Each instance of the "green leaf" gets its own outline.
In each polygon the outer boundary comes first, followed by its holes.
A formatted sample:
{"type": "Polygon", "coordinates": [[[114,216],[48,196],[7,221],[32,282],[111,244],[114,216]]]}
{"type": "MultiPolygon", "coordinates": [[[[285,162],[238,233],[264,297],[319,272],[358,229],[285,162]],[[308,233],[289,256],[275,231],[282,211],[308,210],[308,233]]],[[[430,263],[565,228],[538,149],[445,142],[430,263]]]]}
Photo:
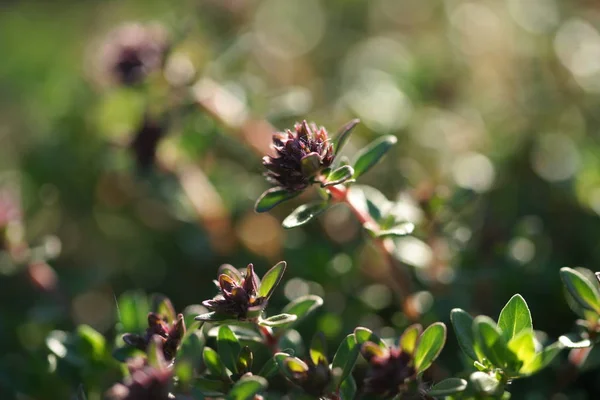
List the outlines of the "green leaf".
{"type": "Polygon", "coordinates": [[[222,361],[218,353],[214,350],[208,347],[204,347],[202,357],[203,355],[203,360],[205,365],[208,369],[212,375],[220,377],[225,376],[226,374],[225,366],[222,361]]]}
{"type": "Polygon", "coordinates": [[[549,346],[544,348],[541,352],[537,353],[532,359],[521,368],[519,372],[524,375],[530,375],[539,371],[544,368],[559,354],[563,347],[558,341],[549,346]]]}
{"type": "Polygon", "coordinates": [[[210,312],[208,313],[202,314],[195,317],[196,322],[197,321],[212,322],[218,322],[231,321],[236,319],[230,315],[218,313],[216,312],[210,312]]]}
{"type": "Polygon", "coordinates": [[[328,365],[328,361],[326,355],[326,349],[325,338],[322,332],[318,332],[318,333],[314,335],[310,345],[309,354],[312,361],[314,365],[323,364],[328,365]]]}
{"type": "Polygon", "coordinates": [[[297,316],[295,323],[302,319],[306,317],[315,310],[323,304],[323,300],[321,297],[314,295],[307,295],[295,299],[283,308],[282,313],[288,314],[292,314],[297,316]]]}
{"type": "Polygon", "coordinates": [[[233,266],[229,264],[222,264],[218,269],[217,273],[217,277],[223,274],[228,276],[234,280],[236,282],[240,283],[243,279],[242,275],[238,269],[233,266]]]}
{"type": "Polygon", "coordinates": [[[450,318],[459,344],[463,352],[469,357],[474,360],[479,360],[474,347],[475,340],[473,336],[473,318],[468,313],[461,309],[456,308],[451,311],[450,318]]]}
{"type": "Polygon", "coordinates": [[[277,357],[276,359],[279,369],[283,375],[292,380],[294,380],[296,374],[306,374],[309,369],[308,365],[301,360],[295,357],[287,357],[283,359],[277,357]]]}
{"type": "Polygon", "coordinates": [[[501,393],[503,390],[501,383],[494,376],[484,372],[478,371],[472,373],[469,378],[475,392],[479,394],[493,395],[501,393]]]}
{"type": "Polygon", "coordinates": [[[594,283],[590,282],[584,275],[577,271],[563,266],[560,271],[561,278],[567,290],[582,307],[592,310],[599,314],[600,314],[600,298],[597,290],[593,287],[594,283]]]}
{"type": "Polygon", "coordinates": [[[259,375],[268,378],[272,377],[278,371],[279,367],[283,362],[286,358],[290,357],[290,354],[283,352],[275,353],[273,357],[269,359],[261,369],[258,374],[259,375]]]}
{"type": "Polygon", "coordinates": [[[195,331],[186,335],[183,340],[180,348],[177,354],[177,359],[182,359],[189,360],[194,367],[198,367],[199,362],[202,358],[202,354],[205,342],[205,338],[201,331],[195,331]]]}
{"type": "Polygon", "coordinates": [[[244,374],[250,371],[252,367],[253,361],[253,354],[248,346],[244,346],[241,350],[237,358],[236,367],[236,371],[240,374],[244,374]]]}
{"type": "Polygon", "coordinates": [[[405,352],[409,354],[414,354],[416,347],[417,341],[419,337],[422,332],[422,326],[419,324],[414,324],[406,328],[399,340],[399,347],[405,352]]]}
{"type": "Polygon", "coordinates": [[[226,383],[221,380],[212,379],[200,377],[195,380],[195,386],[202,391],[202,395],[207,396],[221,396],[227,391],[227,387],[226,383]]]}
{"type": "Polygon", "coordinates": [[[147,327],[147,317],[150,307],[147,297],[142,292],[137,291],[133,292],[127,292],[119,297],[117,310],[121,326],[121,332],[143,332],[147,327]]]}
{"type": "Polygon", "coordinates": [[[283,202],[291,199],[299,195],[302,192],[300,191],[291,192],[286,189],[279,187],[274,187],[264,192],[255,203],[255,211],[259,213],[265,212],[270,210],[276,206],[283,202]]]}
{"type": "Polygon", "coordinates": [[[336,381],[336,386],[345,380],[351,372],[356,362],[359,352],[359,348],[354,334],[349,334],[340,344],[334,356],[332,363],[332,369],[340,368],[341,372],[338,383],[336,381]]]}
{"type": "Polygon", "coordinates": [[[533,332],[531,314],[526,302],[521,295],[515,294],[507,303],[501,312],[498,321],[498,326],[502,331],[502,335],[507,342],[514,338],[523,331],[533,332]]]}
{"type": "Polygon", "coordinates": [[[237,372],[237,358],[241,349],[239,342],[235,335],[227,325],[222,325],[219,329],[217,339],[217,345],[218,353],[222,361],[228,369],[234,372],[237,372]]]}
{"type": "Polygon", "coordinates": [[[342,400],[353,400],[356,398],[357,386],[355,381],[352,375],[348,375],[346,379],[341,382],[339,393],[342,400]]]}
{"type": "Polygon", "coordinates": [[[348,165],[344,165],[331,172],[327,177],[327,178],[321,185],[322,187],[326,187],[335,185],[340,184],[346,181],[351,178],[352,178],[354,171],[352,167],[348,165]]]}
{"type": "Polygon", "coordinates": [[[104,357],[106,349],[106,341],[104,336],[88,325],[79,325],[76,330],[80,340],[81,340],[79,348],[81,354],[85,354],[89,358],[95,360],[99,360],[104,357]]]}
{"type": "Polygon", "coordinates": [[[395,226],[395,227],[377,232],[375,236],[380,238],[393,237],[398,237],[405,236],[410,234],[414,231],[415,225],[409,222],[407,222],[395,226]]]}
{"type": "Polygon", "coordinates": [[[129,346],[120,347],[113,350],[112,354],[115,359],[120,362],[124,363],[128,360],[136,357],[145,355],[144,352],[136,348],[129,346]]]}
{"type": "Polygon", "coordinates": [[[274,290],[279,283],[285,271],[286,267],[286,261],[281,261],[269,270],[264,276],[261,282],[260,286],[258,290],[258,297],[264,297],[268,299],[272,294],[274,290]]]}
{"type": "Polygon", "coordinates": [[[154,336],[150,341],[147,350],[147,355],[148,365],[157,369],[163,369],[167,367],[167,363],[164,357],[161,346],[162,342],[160,338],[154,336]]]}
{"type": "Polygon", "coordinates": [[[354,174],[353,176],[355,179],[362,175],[379,162],[382,157],[389,151],[391,147],[397,143],[397,138],[391,135],[387,135],[377,139],[359,151],[354,164],[354,174]]]}
{"type": "Polygon", "coordinates": [[[282,313],[268,318],[260,321],[260,325],[271,327],[281,327],[288,326],[297,320],[297,316],[292,314],[286,314],[282,313]]]}
{"type": "Polygon", "coordinates": [[[427,393],[430,396],[446,396],[458,393],[463,391],[467,388],[468,384],[466,380],[458,378],[449,378],[435,384],[427,393]]]}
{"type": "Polygon", "coordinates": [[[287,229],[295,228],[303,225],[307,223],[314,218],[326,210],[329,204],[327,202],[317,201],[302,205],[297,208],[290,214],[286,217],[282,223],[282,226],[287,229]]]}
{"type": "Polygon", "coordinates": [[[509,350],[516,356],[518,360],[522,361],[524,364],[530,361],[535,355],[535,340],[533,331],[523,330],[516,336],[509,341],[507,345],[509,350]]]}
{"type": "Polygon", "coordinates": [[[507,345],[500,330],[492,319],[486,316],[479,316],[474,319],[473,330],[473,335],[477,343],[483,354],[495,367],[503,369],[507,367],[510,359],[507,345]]]}
{"type": "Polygon", "coordinates": [[[589,339],[583,338],[579,334],[573,333],[568,333],[570,334],[560,336],[559,341],[564,347],[569,348],[582,348],[591,347],[593,344],[589,339]]]}
{"type": "Polygon", "coordinates": [[[243,378],[237,382],[235,384],[229,393],[227,398],[230,400],[250,400],[254,399],[257,394],[263,391],[267,388],[268,384],[266,380],[262,377],[258,376],[249,376],[243,378]]]}
{"type": "Polygon", "coordinates": [[[360,121],[359,119],[353,119],[341,128],[339,132],[336,136],[333,143],[334,147],[336,157],[340,152],[349,138],[351,132],[354,128],[360,121]]]}
{"type": "Polygon", "coordinates": [[[302,174],[306,177],[311,177],[315,175],[319,170],[321,166],[321,159],[318,153],[313,152],[308,154],[301,159],[301,166],[302,174]]]}
{"type": "Polygon", "coordinates": [[[376,335],[370,330],[366,328],[362,327],[357,327],[354,332],[355,337],[358,345],[362,346],[363,343],[368,342],[372,342],[376,344],[383,349],[387,351],[388,349],[387,345],[376,335]]]}
{"type": "Polygon", "coordinates": [[[173,322],[177,318],[175,310],[169,298],[163,295],[157,294],[152,295],[152,305],[153,303],[152,309],[157,313],[163,317],[169,322],[173,322]]]}
{"type": "Polygon", "coordinates": [[[446,325],[440,322],[436,322],[428,327],[419,338],[414,355],[414,362],[417,373],[421,373],[430,367],[433,362],[439,355],[444,346],[446,339],[446,325]]]}

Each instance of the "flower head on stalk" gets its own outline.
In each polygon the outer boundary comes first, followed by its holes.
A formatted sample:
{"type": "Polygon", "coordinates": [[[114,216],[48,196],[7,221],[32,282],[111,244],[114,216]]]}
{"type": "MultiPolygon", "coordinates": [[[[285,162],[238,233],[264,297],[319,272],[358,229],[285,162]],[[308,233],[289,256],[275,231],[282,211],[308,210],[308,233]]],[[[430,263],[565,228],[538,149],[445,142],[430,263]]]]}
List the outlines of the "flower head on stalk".
{"type": "Polygon", "coordinates": [[[186,331],[183,314],[176,314],[171,302],[165,298],[161,298],[158,308],[160,312],[150,312],[148,315],[148,327],[143,335],[128,333],[122,336],[124,341],[127,345],[146,351],[152,340],[158,339],[161,343],[161,347],[165,360],[172,361],[175,357],[178,348],[186,331]]]}
{"type": "MultiPolygon", "coordinates": [[[[324,187],[337,155],[349,136],[350,132],[359,121],[353,120],[344,126],[333,141],[324,127],[319,127],[315,124],[304,121],[300,123],[296,123],[293,130],[288,130],[274,134],[272,143],[273,155],[264,156],[262,162],[267,170],[265,174],[267,180],[275,186],[264,193],[257,202],[255,208],[260,213],[268,210],[281,202],[297,195],[312,184],[320,182],[324,187]],[[282,199],[274,203],[269,201],[275,195],[282,199]]],[[[352,177],[352,167],[345,166],[344,171],[333,184],[342,183],[352,177]]]]}
{"type": "Polygon", "coordinates": [[[408,388],[408,383],[416,379],[416,370],[413,364],[413,356],[399,348],[382,349],[376,343],[368,342],[363,344],[361,351],[364,357],[369,361],[370,367],[364,382],[364,390],[366,394],[386,397],[393,397],[401,391],[406,391],[408,388]]]}
{"type": "Polygon", "coordinates": [[[223,265],[219,268],[219,275],[216,283],[220,292],[212,299],[203,301],[203,305],[212,312],[195,317],[199,320],[212,322],[226,320],[255,321],[259,319],[270,297],[285,271],[286,263],[282,261],[269,270],[263,278],[263,285],[255,273],[253,265],[249,264],[243,274],[232,266],[227,264],[223,265]]]}

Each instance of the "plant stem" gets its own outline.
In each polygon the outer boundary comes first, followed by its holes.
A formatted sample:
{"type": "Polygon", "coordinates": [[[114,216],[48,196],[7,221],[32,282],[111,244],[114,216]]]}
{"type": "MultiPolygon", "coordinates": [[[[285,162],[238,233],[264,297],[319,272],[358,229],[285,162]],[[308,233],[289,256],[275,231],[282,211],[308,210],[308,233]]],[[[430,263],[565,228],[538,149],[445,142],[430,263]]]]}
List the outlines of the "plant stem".
{"type": "MultiPolygon", "coordinates": [[[[392,279],[388,282],[397,294],[403,310],[406,316],[411,320],[417,320],[420,316],[417,310],[406,301],[412,292],[412,280],[408,271],[405,266],[396,260],[393,254],[395,250],[395,245],[392,239],[386,238],[373,238],[374,242],[385,259],[389,275],[392,279]]],[[[380,229],[378,223],[373,219],[369,213],[364,211],[351,201],[348,195],[349,191],[347,187],[342,185],[335,185],[326,188],[335,202],[346,204],[351,211],[362,225],[376,232],[380,229]]]]}
{"type": "Polygon", "coordinates": [[[277,339],[273,333],[271,328],[267,327],[257,324],[257,326],[263,337],[266,345],[270,349],[273,354],[279,352],[279,349],[277,344],[278,340],[277,339]]]}

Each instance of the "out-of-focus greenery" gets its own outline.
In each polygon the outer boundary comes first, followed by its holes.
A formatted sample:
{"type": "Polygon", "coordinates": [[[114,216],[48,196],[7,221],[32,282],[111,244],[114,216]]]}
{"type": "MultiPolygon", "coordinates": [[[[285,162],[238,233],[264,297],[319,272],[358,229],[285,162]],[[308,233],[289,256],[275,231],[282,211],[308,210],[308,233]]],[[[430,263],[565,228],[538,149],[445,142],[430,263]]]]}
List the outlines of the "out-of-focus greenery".
{"type": "MultiPolygon", "coordinates": [[[[574,318],[564,299],[558,271],[562,266],[597,268],[600,263],[600,5],[597,1],[519,0],[496,1],[374,0],[207,0],[167,2],[139,1],[59,2],[7,1],[0,5],[0,223],[7,239],[0,260],[0,398],[65,399],[78,390],[70,378],[78,371],[56,371],[45,343],[49,331],[85,324],[112,338],[118,318],[115,298],[132,289],[164,293],[179,309],[214,296],[214,270],[224,262],[241,268],[252,261],[260,276],[279,259],[288,261],[288,273],[271,302],[275,310],[303,294],[324,296],[324,307],[297,328],[306,339],[321,330],[332,349],[359,324],[390,338],[410,325],[387,285],[388,276],[350,212],[337,206],[312,223],[292,231],[284,231],[280,221],[311,193],[262,215],[253,211],[254,201],[269,185],[263,180],[260,149],[266,149],[261,120],[283,129],[302,119],[313,120],[333,131],[355,116],[362,120],[343,152],[351,158],[368,141],[387,133],[397,136],[398,144],[381,164],[361,178],[398,203],[396,213],[416,225],[415,235],[397,242],[397,257],[413,267],[418,293],[412,301],[424,323],[447,321],[454,307],[495,317],[515,292],[527,299],[536,328],[554,338],[573,329],[574,318]],[[102,74],[102,44],[107,33],[129,21],[164,24],[173,42],[165,68],[140,88],[124,88],[107,82],[102,74]],[[173,111],[154,167],[142,168],[127,146],[146,115],[167,110],[173,111]],[[188,100],[190,82],[197,102],[214,95],[213,113],[188,100]]],[[[514,398],[543,399],[547,398],[594,399],[600,394],[598,369],[573,371],[565,352],[538,376],[511,384],[514,398]]],[[[452,332],[433,373],[436,380],[464,370],[452,332]]],[[[103,388],[118,378],[97,375],[103,388]]]]}

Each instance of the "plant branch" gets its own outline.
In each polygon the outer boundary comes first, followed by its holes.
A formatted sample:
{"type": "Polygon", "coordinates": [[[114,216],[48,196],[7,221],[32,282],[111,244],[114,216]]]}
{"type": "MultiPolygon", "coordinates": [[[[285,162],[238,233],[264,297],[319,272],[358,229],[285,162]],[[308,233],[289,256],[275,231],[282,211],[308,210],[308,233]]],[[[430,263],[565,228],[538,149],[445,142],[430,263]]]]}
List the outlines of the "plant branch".
{"type": "MultiPolygon", "coordinates": [[[[388,238],[372,238],[375,244],[385,259],[389,275],[392,278],[389,283],[393,290],[397,293],[402,309],[409,320],[417,320],[420,316],[417,310],[411,306],[408,300],[413,290],[413,286],[411,277],[405,266],[395,259],[393,254],[395,250],[395,245],[392,239],[388,238]]],[[[376,232],[380,229],[378,224],[368,213],[364,211],[351,201],[348,195],[348,188],[342,185],[335,185],[326,188],[335,202],[346,204],[351,211],[362,225],[376,232]]]]}

